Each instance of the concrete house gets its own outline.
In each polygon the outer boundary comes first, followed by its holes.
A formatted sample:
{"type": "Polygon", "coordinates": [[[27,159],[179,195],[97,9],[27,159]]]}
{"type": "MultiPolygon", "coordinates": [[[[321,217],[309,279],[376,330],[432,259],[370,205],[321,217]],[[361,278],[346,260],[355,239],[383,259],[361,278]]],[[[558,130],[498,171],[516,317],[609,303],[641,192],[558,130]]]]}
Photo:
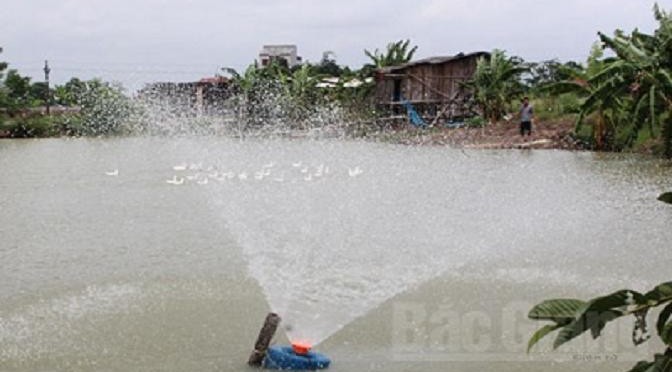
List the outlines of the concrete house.
{"type": "Polygon", "coordinates": [[[298,49],[296,45],[291,45],[264,45],[259,54],[259,61],[262,66],[267,66],[274,60],[280,61],[287,64],[288,67],[293,67],[301,63],[302,59],[298,54],[298,49]]]}

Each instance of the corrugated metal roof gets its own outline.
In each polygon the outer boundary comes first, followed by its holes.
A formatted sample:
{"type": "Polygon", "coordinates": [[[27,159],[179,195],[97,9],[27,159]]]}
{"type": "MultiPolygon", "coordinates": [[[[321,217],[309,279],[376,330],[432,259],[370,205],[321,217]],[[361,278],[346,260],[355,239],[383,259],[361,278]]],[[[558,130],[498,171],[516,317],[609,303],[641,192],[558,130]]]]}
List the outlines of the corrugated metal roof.
{"type": "Polygon", "coordinates": [[[466,54],[462,53],[452,56],[435,56],[409,62],[405,64],[394,66],[390,66],[378,69],[379,72],[386,73],[391,73],[400,70],[415,66],[422,65],[442,64],[448,62],[474,57],[489,56],[490,53],[482,51],[466,54]]]}

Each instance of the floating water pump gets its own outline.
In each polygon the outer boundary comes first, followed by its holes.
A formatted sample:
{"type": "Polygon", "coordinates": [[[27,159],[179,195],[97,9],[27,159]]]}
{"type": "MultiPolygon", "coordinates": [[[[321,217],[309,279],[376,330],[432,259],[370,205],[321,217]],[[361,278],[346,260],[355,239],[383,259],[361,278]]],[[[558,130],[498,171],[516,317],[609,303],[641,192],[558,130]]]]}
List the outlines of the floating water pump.
{"type": "Polygon", "coordinates": [[[274,346],[269,348],[270,343],[280,321],[280,317],[274,313],[269,313],[260,332],[256,342],[255,347],[248,361],[249,365],[258,367],[262,366],[267,369],[290,370],[315,370],[328,368],[331,362],[329,358],[322,354],[311,351],[312,347],[309,343],[296,341],[290,346],[274,346]]]}
{"type": "Polygon", "coordinates": [[[322,354],[316,352],[310,351],[310,347],[293,343],[291,347],[287,346],[273,346],[268,349],[264,360],[263,367],[268,369],[291,370],[315,370],[328,368],[331,362],[329,358],[322,354]]]}

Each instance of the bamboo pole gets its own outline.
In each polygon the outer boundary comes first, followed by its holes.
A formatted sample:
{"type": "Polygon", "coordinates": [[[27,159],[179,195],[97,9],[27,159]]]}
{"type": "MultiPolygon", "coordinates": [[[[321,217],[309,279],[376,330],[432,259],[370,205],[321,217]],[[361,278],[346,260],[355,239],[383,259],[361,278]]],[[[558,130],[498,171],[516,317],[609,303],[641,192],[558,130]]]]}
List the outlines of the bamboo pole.
{"type": "Polygon", "coordinates": [[[255,343],[254,349],[251,354],[248,360],[248,365],[257,367],[261,366],[267,350],[281,320],[281,319],[276,313],[269,313],[266,318],[255,343]]]}

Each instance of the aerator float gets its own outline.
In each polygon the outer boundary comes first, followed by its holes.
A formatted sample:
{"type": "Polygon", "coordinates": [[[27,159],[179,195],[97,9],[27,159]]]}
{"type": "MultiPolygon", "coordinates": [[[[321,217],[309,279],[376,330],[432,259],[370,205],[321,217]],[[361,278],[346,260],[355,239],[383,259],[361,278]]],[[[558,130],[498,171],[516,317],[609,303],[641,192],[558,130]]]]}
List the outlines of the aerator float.
{"type": "Polygon", "coordinates": [[[276,331],[281,319],[276,313],[269,313],[266,318],[258,337],[253,351],[249,358],[248,363],[250,366],[261,367],[268,369],[285,370],[316,370],[329,368],[331,360],[323,354],[311,351],[312,346],[306,342],[295,341],[289,346],[275,346],[269,347],[271,341],[276,331]]]}

